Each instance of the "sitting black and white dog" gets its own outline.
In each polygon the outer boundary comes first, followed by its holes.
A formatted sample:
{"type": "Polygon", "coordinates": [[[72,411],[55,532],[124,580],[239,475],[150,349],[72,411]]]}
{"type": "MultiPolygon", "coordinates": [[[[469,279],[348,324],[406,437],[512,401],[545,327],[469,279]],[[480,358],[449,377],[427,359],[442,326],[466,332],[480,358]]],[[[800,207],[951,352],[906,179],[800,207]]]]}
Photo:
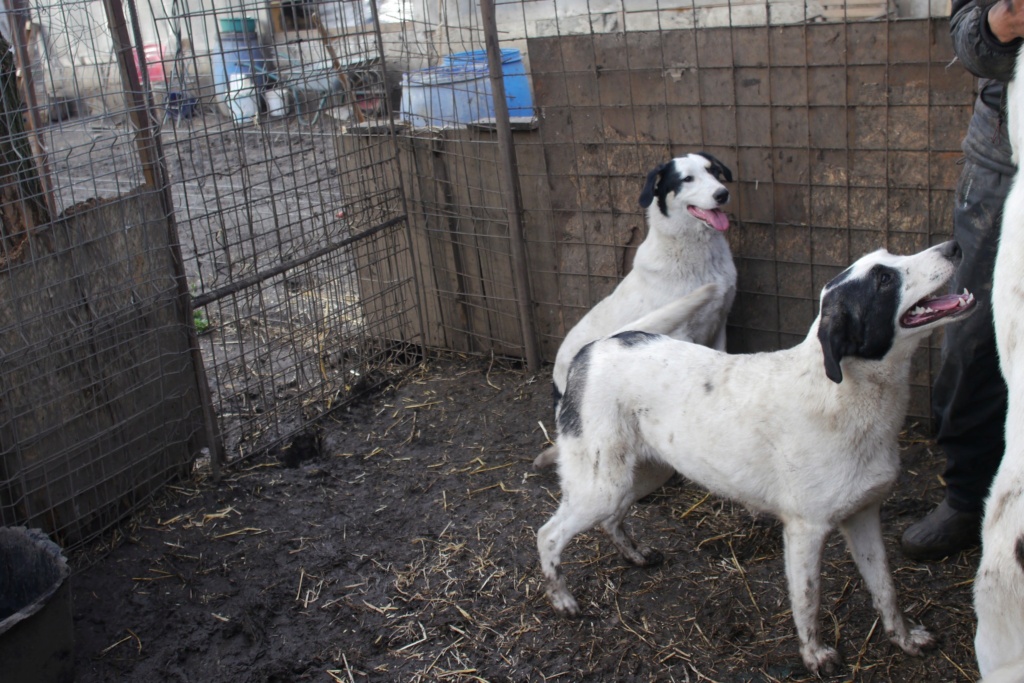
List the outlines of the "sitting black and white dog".
{"type": "MultiPolygon", "coordinates": [[[[678,301],[706,284],[716,284],[719,298],[713,302],[715,319],[709,338],[689,339],[724,351],[727,317],[735,297],[737,273],[725,234],[730,221],[720,207],[729,201],[730,193],[723,183],[733,181],[730,169],[709,153],[693,153],[659,165],[649,173],[639,199],[640,205],[647,209],[648,235],[637,250],[632,269],[609,295],[597,304],[569,331],[558,350],[553,371],[553,392],[556,409],[564,388],[569,365],[578,351],[587,343],[620,330],[627,326],[676,336],[676,330],[686,328],[686,320],[677,317],[688,314],[688,306],[678,301]],[[642,325],[658,325],[655,330],[642,325]]],[[[536,468],[553,464],[558,450],[550,448],[534,460],[536,468]]]]}
{"type": "Polygon", "coordinates": [[[557,512],[538,532],[537,544],[548,597],[557,612],[573,616],[580,611],[560,567],[561,551],[578,534],[599,524],[628,561],[647,566],[661,557],[653,548],[635,545],[621,526],[633,502],[665,481],[675,471],[719,494],[780,518],[784,528],[786,574],[803,661],[811,671],[832,669],[839,655],[819,638],[820,563],[826,536],[839,526],[893,642],[912,655],[934,641],[922,627],[908,628],[897,602],[882,539],[879,509],[899,471],[898,441],[909,399],[911,355],[931,330],[967,315],[975,305],[973,294],[930,296],[951,278],[961,258],[958,246],[949,242],[908,257],[880,251],[864,256],[825,286],[820,298],[820,313],[803,342],[789,350],[733,356],[708,348],[642,332],[625,332],[586,345],[572,362],[558,418],[558,464],[563,497],[557,512]]]}
{"type": "Polygon", "coordinates": [[[734,298],[737,274],[725,233],[729,226],[729,219],[720,207],[729,201],[730,193],[722,183],[732,181],[731,171],[712,155],[697,153],[674,159],[653,169],[648,175],[638,203],[647,210],[648,235],[637,250],[632,269],[609,295],[593,307],[567,334],[557,353],[553,377],[557,397],[564,388],[569,365],[580,348],[589,342],[612,333],[633,321],[666,305],[708,283],[720,284],[723,292],[719,324],[714,335],[714,347],[725,350],[725,321],[734,298]]]}

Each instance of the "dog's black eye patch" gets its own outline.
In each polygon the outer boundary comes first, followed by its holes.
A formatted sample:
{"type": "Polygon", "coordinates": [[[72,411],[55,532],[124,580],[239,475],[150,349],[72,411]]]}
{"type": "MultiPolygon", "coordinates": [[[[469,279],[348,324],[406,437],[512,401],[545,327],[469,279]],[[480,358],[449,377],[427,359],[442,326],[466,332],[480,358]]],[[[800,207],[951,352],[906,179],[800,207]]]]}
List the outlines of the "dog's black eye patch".
{"type": "Polygon", "coordinates": [[[899,282],[899,275],[897,271],[889,267],[878,265],[871,269],[871,274],[877,286],[882,287],[889,287],[899,282]]]}
{"type": "Polygon", "coordinates": [[[613,335],[612,339],[617,339],[622,346],[631,347],[648,343],[658,338],[658,335],[642,331],[626,331],[613,335]]]}
{"type": "Polygon", "coordinates": [[[896,319],[901,297],[898,272],[885,266],[877,266],[861,277],[851,277],[849,269],[835,278],[827,286],[821,305],[821,318],[818,334],[825,356],[826,369],[830,378],[837,382],[841,381],[842,375],[839,363],[843,357],[852,356],[872,360],[881,360],[892,347],[896,330],[896,319]],[[879,284],[885,278],[886,284],[879,284]]]}
{"type": "Polygon", "coordinates": [[[711,154],[704,152],[698,152],[698,154],[706,159],[710,162],[709,171],[714,177],[720,181],[729,182],[733,181],[731,170],[723,163],[711,154]]]}

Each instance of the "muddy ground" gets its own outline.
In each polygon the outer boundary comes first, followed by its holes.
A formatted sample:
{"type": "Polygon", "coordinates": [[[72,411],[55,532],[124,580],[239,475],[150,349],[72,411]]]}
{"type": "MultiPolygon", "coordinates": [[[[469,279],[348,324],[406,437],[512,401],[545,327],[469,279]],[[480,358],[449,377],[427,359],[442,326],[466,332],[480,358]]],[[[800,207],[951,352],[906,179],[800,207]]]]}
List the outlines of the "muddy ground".
{"type": "MultiPolygon", "coordinates": [[[[665,553],[663,565],[644,569],[627,566],[597,531],[577,539],[565,555],[568,579],[585,612],[581,619],[556,618],[540,591],[534,531],[555,509],[559,488],[553,473],[536,474],[529,465],[546,440],[538,420],[550,428],[550,366],[537,376],[502,362],[448,356],[426,362],[388,388],[325,423],[321,455],[287,452],[244,463],[216,484],[205,466],[132,521],[118,538],[71,559],[79,566],[73,581],[79,683],[107,681],[272,682],[299,681],[812,681],[801,665],[784,583],[780,526],[679,480],[637,505],[631,529],[665,553]]],[[[941,499],[941,459],[912,429],[904,437],[904,473],[882,515],[902,608],[939,635],[940,647],[921,658],[907,657],[882,635],[866,590],[837,535],[829,541],[823,573],[823,631],[846,660],[835,681],[962,681],[976,679],[970,587],[979,556],[975,550],[933,565],[913,564],[898,553],[899,533],[941,499]]]]}

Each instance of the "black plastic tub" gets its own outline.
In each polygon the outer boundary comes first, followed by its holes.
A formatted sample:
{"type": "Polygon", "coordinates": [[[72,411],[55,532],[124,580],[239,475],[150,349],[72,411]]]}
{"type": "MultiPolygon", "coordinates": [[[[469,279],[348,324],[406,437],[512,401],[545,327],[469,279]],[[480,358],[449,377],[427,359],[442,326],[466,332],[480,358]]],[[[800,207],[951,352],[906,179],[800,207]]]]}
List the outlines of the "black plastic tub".
{"type": "Polygon", "coordinates": [[[5,683],[66,683],[74,680],[74,637],[70,593],[68,582],[69,568],[60,548],[39,530],[20,527],[0,527],[0,679],[5,683]]]}

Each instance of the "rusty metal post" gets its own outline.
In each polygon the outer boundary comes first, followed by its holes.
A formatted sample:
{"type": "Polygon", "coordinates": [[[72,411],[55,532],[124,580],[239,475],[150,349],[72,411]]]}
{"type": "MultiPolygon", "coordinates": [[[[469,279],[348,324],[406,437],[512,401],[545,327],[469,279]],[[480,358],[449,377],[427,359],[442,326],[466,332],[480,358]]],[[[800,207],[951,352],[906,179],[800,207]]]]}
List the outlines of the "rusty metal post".
{"type": "Polygon", "coordinates": [[[503,183],[509,219],[510,250],[516,285],[516,293],[525,358],[529,369],[534,372],[540,369],[540,361],[535,328],[525,244],[521,222],[522,212],[514,147],[504,84],[503,69],[494,9],[494,0],[480,0],[480,8],[485,37],[495,114],[500,157],[499,170],[503,183]]]}
{"type": "MultiPolygon", "coordinates": [[[[126,107],[136,132],[136,142],[146,184],[151,188],[159,190],[163,209],[167,222],[180,306],[189,336],[190,351],[204,423],[204,439],[210,454],[212,475],[219,482],[223,458],[209,386],[193,320],[193,307],[187,281],[174,214],[174,207],[160,141],[149,95],[143,89],[133,50],[131,37],[120,0],[103,0],[125,96],[126,107]]],[[[134,0],[127,0],[135,28],[135,42],[141,44],[134,0]]],[[[143,63],[140,55],[139,66],[143,63]]]]}

